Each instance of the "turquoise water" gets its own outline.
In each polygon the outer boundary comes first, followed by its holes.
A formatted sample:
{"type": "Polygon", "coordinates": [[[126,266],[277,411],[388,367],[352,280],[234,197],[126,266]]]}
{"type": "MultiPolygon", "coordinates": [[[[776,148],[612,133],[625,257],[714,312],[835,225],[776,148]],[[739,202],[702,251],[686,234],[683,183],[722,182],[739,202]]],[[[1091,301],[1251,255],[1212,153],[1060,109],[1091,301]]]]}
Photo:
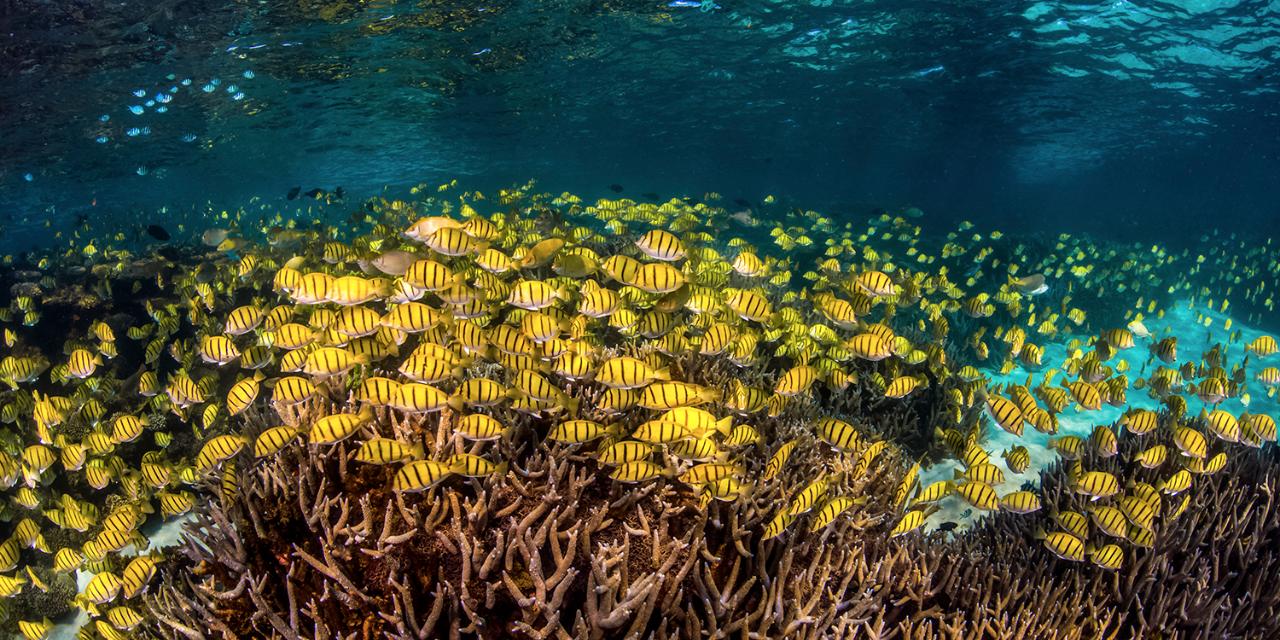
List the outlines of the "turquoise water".
{"type": "Polygon", "coordinates": [[[460,176],[479,189],[538,179],[545,188],[602,197],[616,183],[629,195],[716,192],[755,203],[769,192],[841,216],[914,205],[943,220],[982,219],[1025,230],[1093,230],[1132,239],[1180,239],[1166,230],[1182,225],[1260,233],[1277,214],[1273,193],[1280,156],[1276,61],[1280,19],[1275,3],[1221,1],[1061,3],[1001,2],[457,2],[147,3],[146,8],[88,1],[69,5],[14,2],[6,9],[0,197],[9,239],[22,250],[45,240],[29,231],[49,219],[68,227],[83,213],[126,227],[204,205],[237,206],[256,196],[277,207],[291,188],[345,188],[352,198],[460,176]]]}
{"type": "Polygon", "coordinates": [[[202,626],[202,588],[255,587],[220,599],[216,618],[248,637],[326,636],[321,620],[370,637],[406,637],[396,599],[460,602],[415,635],[428,638],[480,616],[464,637],[582,636],[616,637],[638,610],[633,638],[750,624],[759,637],[832,636],[888,615],[891,637],[943,637],[942,627],[998,637],[1044,637],[1055,623],[1066,636],[1271,637],[1277,585],[1280,525],[1270,501],[1280,463],[1274,441],[1256,449],[1209,430],[1208,411],[1238,419],[1280,415],[1280,372],[1264,341],[1278,332],[1280,209],[1280,2],[1189,0],[1146,2],[673,0],[116,2],[10,0],[0,5],[0,393],[0,587],[24,580],[0,608],[0,635],[43,637],[222,637],[202,626]],[[759,430],[758,437],[706,434],[704,457],[670,453],[693,436],[655,443],[652,477],[633,481],[601,459],[602,442],[636,444],[657,408],[607,409],[602,370],[620,354],[644,356],[661,375],[700,388],[710,417],[759,430]],[[1068,401],[1055,434],[999,429],[991,401],[1017,385],[1057,391],[1095,364],[1128,395],[1090,410],[1068,401]],[[467,561],[501,571],[469,582],[448,548],[526,543],[515,529],[534,510],[496,505],[525,489],[560,512],[608,513],[594,546],[567,562],[561,545],[589,516],[533,527],[551,546],[467,561]],[[1194,487],[1156,496],[1157,518],[1121,536],[1083,535],[1080,558],[1040,540],[1060,512],[1115,505],[1190,469],[1194,487]],[[427,347],[441,387],[435,407],[359,412],[358,375],[419,381],[403,369],[410,346],[427,347]],[[932,506],[916,492],[972,466],[975,446],[1002,475],[995,498],[1030,490],[1043,507],[1019,515],[952,492],[932,506]],[[342,544],[323,539],[310,512],[352,498],[387,523],[381,537],[347,527],[342,544]],[[161,566],[139,593],[105,598],[92,580],[121,573],[144,545],[161,566]],[[647,576],[650,538],[680,556],[685,529],[702,535],[680,580],[647,576]],[[1054,443],[1113,428],[1120,452],[1089,450],[1078,470],[1064,463],[1054,443]],[[601,625],[594,609],[626,600],[640,577],[666,586],[661,613],[630,603],[601,625]],[[1157,339],[1178,337],[1180,382],[1151,394],[1157,339]],[[102,553],[103,517],[124,504],[147,505],[117,548],[102,553]],[[1205,434],[1226,471],[1208,471],[1173,441],[1185,429],[1205,434]],[[276,384],[293,374],[335,384],[305,394],[305,410],[276,400],[276,384]],[[703,461],[735,464],[727,497],[686,475],[703,461]],[[265,315],[278,308],[311,343],[287,346],[276,317],[233,330],[237,310],[265,315]],[[333,448],[310,429],[340,412],[357,421],[355,438],[333,448]],[[355,375],[289,357],[322,344],[353,358],[355,375]],[[1075,481],[1086,468],[1116,475],[1119,495],[1083,498],[1075,481]],[[572,414],[610,431],[570,444],[549,435],[572,414]],[[442,465],[445,480],[405,490],[400,473],[416,461],[442,465]],[[311,561],[368,572],[368,600],[311,561]],[[1116,425],[1131,410],[1159,411],[1159,430],[1135,435],[1116,425]],[[543,608],[543,570],[556,562],[569,600],[543,608]],[[460,414],[495,416],[500,436],[460,436],[460,414]],[[1140,318],[1151,334],[1112,354],[1106,336],[1140,318]],[[394,260],[428,260],[440,287],[413,285],[394,260]],[[1024,628],[990,630],[1015,585],[1024,628]],[[1049,593],[1100,603],[1061,617],[1039,600],[1049,593]],[[494,400],[463,402],[462,381],[497,378],[494,400]],[[737,597],[704,594],[741,565],[750,578],[737,597]],[[1169,462],[1139,470],[1133,455],[1154,441],[1169,445],[1169,462]],[[391,326],[408,300],[419,300],[430,328],[391,326]],[[846,419],[859,444],[838,447],[819,424],[846,419]],[[356,442],[422,448],[374,463],[356,442]],[[1007,348],[1013,329],[1044,351],[1037,365],[1007,348]],[[625,269],[632,257],[678,284],[669,290],[625,269]],[[884,354],[853,354],[854,340],[888,331],[884,354]],[[1124,544],[1124,567],[1107,567],[1093,555],[1105,543],[1124,544]],[[110,603],[135,608],[142,626],[105,621],[110,603]],[[303,273],[348,286],[308,299],[303,273]],[[620,306],[588,320],[588,298],[603,290],[620,306]],[[475,474],[456,464],[463,451],[504,466],[475,474]],[[854,318],[833,318],[823,296],[862,306],[854,318]],[[284,425],[291,440],[260,454],[263,432],[284,425]],[[250,552],[230,560],[220,535],[242,535],[250,552]],[[783,380],[812,366],[811,390],[787,390],[783,380]],[[233,390],[248,379],[258,394],[230,413],[233,390]],[[1209,403],[1191,387],[1213,379],[1229,389],[1209,403]],[[510,289],[533,281],[547,300],[531,305],[510,289]],[[761,315],[737,307],[745,290],[771,306],[761,315]],[[1002,452],[1025,446],[1030,464],[1013,470],[1002,452]],[[826,527],[807,528],[839,499],[849,500],[826,527]],[[1014,279],[1040,273],[1046,288],[1018,292],[1014,279]],[[759,407],[734,405],[743,386],[759,392],[759,407]],[[1000,576],[992,593],[971,587],[972,576],[1000,576]],[[928,589],[887,582],[902,576],[939,581],[928,589]],[[551,380],[544,397],[529,393],[531,373],[551,380]],[[116,418],[146,419],[131,440],[116,418]],[[423,579],[395,593],[394,571],[423,579]],[[736,262],[746,254],[766,260],[759,274],[736,262]],[[558,369],[570,350],[589,372],[558,369]],[[701,349],[722,328],[733,346],[701,349]],[[814,486],[820,503],[789,513],[814,486]],[[68,524],[69,498],[89,523],[68,524]],[[403,233],[422,218],[434,233],[403,233]],[[892,382],[918,385],[891,397],[892,382]]]}
{"type": "MultiPolygon", "coordinates": [[[[1116,424],[1127,410],[1133,408],[1159,411],[1162,407],[1156,398],[1131,390],[1123,407],[1105,406],[1094,412],[1074,407],[1058,415],[1059,433],[1048,435],[1029,428],[1019,437],[1002,430],[993,430],[986,446],[988,450],[1000,452],[1017,445],[1026,446],[1031,456],[1032,464],[1020,473],[1010,469],[1002,457],[993,455],[992,462],[1004,470],[1006,481],[996,487],[1000,493],[1017,490],[1025,484],[1038,485],[1041,473],[1059,460],[1059,453],[1049,446],[1052,440],[1066,436],[1074,436],[1087,440],[1096,425],[1116,424]]],[[[1233,316],[1186,299],[1175,301],[1166,317],[1145,322],[1153,335],[1204,336],[1200,345],[1193,339],[1183,344],[1192,349],[1209,350],[1215,343],[1214,334],[1203,326],[1206,316],[1218,327],[1233,316]]],[[[1188,413],[1195,414],[1220,408],[1238,415],[1242,412],[1271,415],[1280,414],[1280,405],[1274,396],[1257,392],[1263,387],[1255,387],[1246,404],[1239,398],[1231,398],[1217,404],[1208,404],[1195,397],[1188,397],[1188,413]]],[[[935,526],[950,521],[963,526],[982,516],[981,512],[975,513],[966,503],[954,502],[930,516],[929,524],[935,526]]],[[[997,384],[1023,384],[1030,377],[1035,378],[1043,373],[1043,368],[1019,365],[1008,373],[987,369],[983,370],[997,384]]],[[[1154,365],[1148,361],[1150,353],[1141,347],[1121,351],[1114,365],[1124,362],[1130,371],[1149,371],[1154,365]]],[[[1267,333],[1246,325],[1236,327],[1241,331],[1242,342],[1224,345],[1223,351],[1232,359],[1242,359],[1246,354],[1242,346],[1267,333]]],[[[954,471],[964,467],[957,461],[951,460],[931,467],[921,474],[923,484],[951,479],[954,471]]],[[[1045,345],[1044,362],[1063,362],[1068,356],[1067,342],[1072,336],[1063,336],[1061,340],[1045,345]]]]}

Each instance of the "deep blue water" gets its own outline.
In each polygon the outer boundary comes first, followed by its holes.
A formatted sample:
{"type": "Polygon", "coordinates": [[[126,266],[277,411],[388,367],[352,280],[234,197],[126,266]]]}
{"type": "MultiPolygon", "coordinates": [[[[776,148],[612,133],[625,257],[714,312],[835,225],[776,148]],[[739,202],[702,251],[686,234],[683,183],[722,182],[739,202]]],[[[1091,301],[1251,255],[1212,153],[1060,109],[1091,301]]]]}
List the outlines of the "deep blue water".
{"type": "Polygon", "coordinates": [[[1280,217],[1280,73],[1280,2],[1181,0],[1176,2],[876,1],[627,2],[615,1],[495,2],[41,2],[10,0],[0,6],[0,222],[8,250],[52,243],[42,222],[63,228],[82,216],[121,230],[187,212],[238,206],[255,197],[284,208],[289,188],[345,187],[349,203],[382,190],[459,177],[466,186],[487,189],[536,178],[545,189],[603,197],[617,183],[625,195],[717,192],[756,203],[767,194],[842,216],[914,205],[944,223],[966,219],[1007,230],[1092,231],[1126,239],[1186,243],[1211,228],[1272,234],[1280,217]]]}

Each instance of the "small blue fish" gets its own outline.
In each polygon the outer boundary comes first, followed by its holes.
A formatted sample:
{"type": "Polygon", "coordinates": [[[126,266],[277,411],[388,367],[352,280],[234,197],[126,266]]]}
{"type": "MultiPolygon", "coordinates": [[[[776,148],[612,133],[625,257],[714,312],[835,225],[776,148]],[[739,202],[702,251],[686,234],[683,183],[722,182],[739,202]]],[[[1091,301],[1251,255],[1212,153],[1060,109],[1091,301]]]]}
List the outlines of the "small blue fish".
{"type": "Polygon", "coordinates": [[[243,72],[242,76],[246,79],[252,79],[255,77],[255,73],[251,70],[247,70],[243,72]]]}
{"type": "Polygon", "coordinates": [[[145,109],[142,105],[130,105],[129,110],[135,115],[140,115],[144,113],[145,109]]]}

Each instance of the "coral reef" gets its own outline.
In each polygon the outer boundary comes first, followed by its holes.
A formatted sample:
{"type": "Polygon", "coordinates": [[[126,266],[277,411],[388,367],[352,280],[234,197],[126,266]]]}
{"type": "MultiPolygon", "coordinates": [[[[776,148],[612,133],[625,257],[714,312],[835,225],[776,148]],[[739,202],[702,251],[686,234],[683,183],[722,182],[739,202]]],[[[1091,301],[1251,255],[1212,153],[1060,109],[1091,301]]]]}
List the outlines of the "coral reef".
{"type": "Polygon", "coordinates": [[[28,617],[37,620],[45,618],[57,619],[68,614],[73,610],[72,601],[77,593],[77,585],[73,576],[62,574],[55,574],[51,571],[41,569],[36,571],[48,587],[48,591],[34,589],[28,590],[16,597],[9,603],[7,609],[0,610],[0,623],[8,625],[16,620],[14,613],[19,612],[28,617]]]}
{"type": "MultiPolygon", "coordinates": [[[[1065,463],[1043,474],[1046,509],[1032,516],[997,513],[964,534],[888,538],[895,515],[892,497],[906,467],[902,453],[885,454],[864,475],[845,474],[838,492],[867,498],[852,514],[814,532],[799,522],[778,538],[761,539],[765,521],[818,467],[849,472],[852,460],[815,439],[804,407],[795,407],[767,424],[770,442],[800,438],[788,472],[731,502],[712,501],[705,509],[677,483],[618,484],[571,447],[511,443],[517,462],[507,474],[443,485],[421,494],[392,494],[389,469],[355,463],[343,444],[332,450],[296,442],[274,459],[240,465],[240,493],[212,503],[197,519],[148,605],[162,635],[173,638],[685,637],[1058,638],[1133,637],[1271,637],[1280,632],[1280,516],[1273,507],[1280,480],[1275,449],[1236,451],[1223,471],[1198,477],[1190,506],[1176,519],[1161,519],[1153,549],[1127,547],[1125,565],[1116,572],[1058,559],[1031,539],[1034,529],[1047,527],[1057,509],[1082,508],[1087,499],[1070,492],[1065,463]]],[[[462,451],[463,443],[451,437],[449,411],[437,417],[400,418],[388,412],[377,422],[400,437],[426,442],[433,451],[462,451]]],[[[1144,481],[1141,469],[1114,464],[1126,481],[1144,481]]],[[[1141,443],[1125,436],[1121,454],[1132,454],[1141,443]]],[[[303,421],[317,406],[298,410],[292,419],[303,421]]],[[[537,420],[526,418],[524,429],[538,429],[537,420]]]]}
{"type": "MultiPolygon", "coordinates": [[[[832,624],[856,627],[855,620],[875,619],[879,601],[868,596],[880,564],[872,559],[891,553],[902,563],[908,551],[866,531],[885,528],[891,495],[903,469],[899,460],[879,463],[858,478],[846,473],[840,492],[871,497],[855,517],[841,518],[820,532],[797,531],[762,542],[762,524],[816,467],[848,471],[853,461],[817,442],[805,420],[785,414],[771,424],[774,437],[803,439],[780,480],[730,502],[714,501],[704,510],[684,485],[658,482],[636,487],[613,482],[588,458],[561,444],[550,448],[529,444],[507,475],[465,481],[413,495],[387,492],[391,473],[382,467],[357,466],[342,445],[330,451],[299,443],[256,468],[242,464],[239,499],[215,504],[193,524],[182,557],[149,607],[169,637],[274,635],[280,637],[532,637],[695,636],[703,634],[825,635],[832,624]]],[[[438,418],[378,420],[400,436],[428,441],[435,452],[462,446],[451,438],[448,410],[438,418]]]]}
{"type": "MultiPolygon", "coordinates": [[[[473,264],[416,259],[424,289],[400,301],[387,279],[293,269],[303,258],[251,252],[186,268],[174,297],[160,295],[168,258],[80,269],[98,284],[56,289],[107,301],[91,323],[70,298],[15,299],[25,327],[41,319],[44,347],[26,346],[8,363],[11,379],[33,384],[28,413],[43,416],[67,472],[37,487],[58,501],[50,522],[77,508],[85,522],[51,532],[47,540],[61,552],[62,573],[83,567],[99,580],[71,603],[89,613],[95,628],[172,638],[829,638],[933,638],[1263,637],[1276,633],[1280,523],[1272,512],[1277,463],[1269,425],[1219,409],[1190,418],[1184,398],[1241,398],[1247,360],[1228,374],[1217,346],[1199,367],[1165,368],[1132,384],[1123,372],[1143,366],[1114,355],[1137,344],[1127,329],[1105,330],[1035,383],[1018,384],[958,362],[992,350],[983,339],[994,304],[937,279],[863,269],[832,285],[839,263],[808,275],[824,287],[815,294],[735,288],[764,263],[742,251],[733,264],[699,249],[683,268],[629,258],[631,244],[649,258],[680,243],[656,229],[633,242],[603,236],[558,257],[568,233],[547,231],[542,219],[521,222],[529,241],[508,239],[524,268],[508,282],[473,264]],[[180,548],[149,556],[131,572],[115,554],[141,539],[155,499],[161,520],[191,514],[180,548]],[[1026,448],[995,451],[1025,430],[1056,431],[1059,412],[1072,428],[1048,445],[1069,460],[1040,474],[1040,488],[1016,489],[1032,461],[1026,448]],[[573,277],[589,243],[609,252],[611,290],[593,280],[572,292],[573,277]],[[944,498],[968,513],[995,512],[966,530],[922,531],[944,498]],[[1081,423],[1113,421],[1131,387],[1168,410],[1137,409],[1083,437],[1081,423]],[[122,489],[82,508],[91,472],[101,485],[108,467],[122,489]],[[921,470],[952,457],[962,465],[954,477],[921,470]],[[131,587],[117,606],[113,572],[127,573],[131,587]],[[926,312],[920,305],[922,290],[948,298],[926,312]],[[947,312],[969,339],[949,341],[947,312]],[[109,295],[125,284],[147,301],[109,295]],[[671,283],[697,276],[698,286],[669,291],[671,283]],[[269,306],[263,301],[283,292],[293,303],[269,306]],[[577,295],[577,312],[554,306],[577,295]],[[633,262],[645,278],[619,270],[633,262]]],[[[990,338],[1004,370],[1039,366],[1044,347],[1029,343],[1020,322],[990,338]]],[[[54,450],[10,439],[27,483],[54,464],[54,450]]],[[[23,594],[22,615],[68,608],[67,576],[47,595],[23,594]]],[[[354,248],[324,242],[321,263],[361,266],[354,248]]],[[[15,554],[37,541],[30,522],[10,532],[15,554]]],[[[377,242],[384,266],[415,256],[377,242]]],[[[1152,341],[1152,358],[1172,365],[1174,344],[1152,341]]],[[[1002,284],[1001,304],[1017,309],[1020,300],[1002,284]]],[[[48,572],[48,560],[23,566],[32,577],[48,572]]],[[[47,497],[19,489],[27,505],[47,497]]]]}
{"type": "MultiPolygon", "coordinates": [[[[1220,472],[1196,476],[1188,505],[1176,519],[1162,518],[1155,530],[1155,544],[1150,550],[1126,545],[1126,563],[1119,571],[1106,572],[1089,565],[1055,560],[1042,546],[1025,544],[1036,527],[1047,528],[1053,512],[1072,508],[1082,510],[1088,498],[1069,494],[1066,462],[1045,473],[1042,487],[1047,508],[1036,518],[1004,514],[988,519],[963,541],[972,549],[963,557],[981,557],[999,569],[990,572],[998,582],[980,590],[981,594],[1015,594],[1020,607],[1036,609],[1049,600],[1050,587],[1088,599],[1060,629],[1096,626],[1096,636],[1220,638],[1276,637],[1280,632],[1280,515],[1276,511],[1276,496],[1280,491],[1280,457],[1273,446],[1262,450],[1236,450],[1220,472]],[[1019,581],[1038,586],[1027,594],[1018,589],[1019,581]],[[1009,579],[1021,573],[1032,578],[1009,579]]],[[[1150,481],[1152,472],[1112,463],[1126,483],[1150,481]]],[[[1122,454],[1136,452],[1138,443],[1125,437],[1122,454]]],[[[1173,510],[1177,497],[1165,501],[1165,510],[1173,510]]]]}

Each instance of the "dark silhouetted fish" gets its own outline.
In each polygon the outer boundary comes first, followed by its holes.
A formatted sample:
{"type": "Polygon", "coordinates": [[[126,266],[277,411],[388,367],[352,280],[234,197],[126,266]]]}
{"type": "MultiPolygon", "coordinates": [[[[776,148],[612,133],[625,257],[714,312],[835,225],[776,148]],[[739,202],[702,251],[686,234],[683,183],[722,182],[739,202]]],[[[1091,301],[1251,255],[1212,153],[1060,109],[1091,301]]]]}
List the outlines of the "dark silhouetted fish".
{"type": "Polygon", "coordinates": [[[660,197],[657,193],[651,192],[646,192],[640,195],[647,200],[653,200],[655,201],[660,199],[660,197]]]}
{"type": "Polygon", "coordinates": [[[156,250],[157,254],[171,261],[178,261],[180,257],[179,252],[174,247],[166,246],[156,250]]]}
{"type": "Polygon", "coordinates": [[[750,202],[743,198],[735,198],[733,202],[739,206],[745,208],[749,208],[752,206],[750,202]]]}
{"type": "Polygon", "coordinates": [[[287,200],[295,200],[301,191],[301,186],[295,186],[288,191],[287,196],[287,200]]]}
{"type": "Polygon", "coordinates": [[[161,226],[153,224],[147,227],[146,230],[147,234],[153,238],[160,241],[168,241],[171,237],[167,230],[161,226]]]}
{"type": "Polygon", "coordinates": [[[947,521],[938,525],[938,530],[945,532],[949,532],[957,528],[957,522],[947,521]]]}
{"type": "Polygon", "coordinates": [[[339,201],[345,198],[345,187],[339,186],[332,191],[321,188],[315,188],[304,193],[304,195],[315,200],[324,200],[328,203],[339,201]]]}
{"type": "Polygon", "coordinates": [[[615,183],[609,185],[609,189],[615,193],[620,193],[625,189],[622,185],[615,183]]]}

